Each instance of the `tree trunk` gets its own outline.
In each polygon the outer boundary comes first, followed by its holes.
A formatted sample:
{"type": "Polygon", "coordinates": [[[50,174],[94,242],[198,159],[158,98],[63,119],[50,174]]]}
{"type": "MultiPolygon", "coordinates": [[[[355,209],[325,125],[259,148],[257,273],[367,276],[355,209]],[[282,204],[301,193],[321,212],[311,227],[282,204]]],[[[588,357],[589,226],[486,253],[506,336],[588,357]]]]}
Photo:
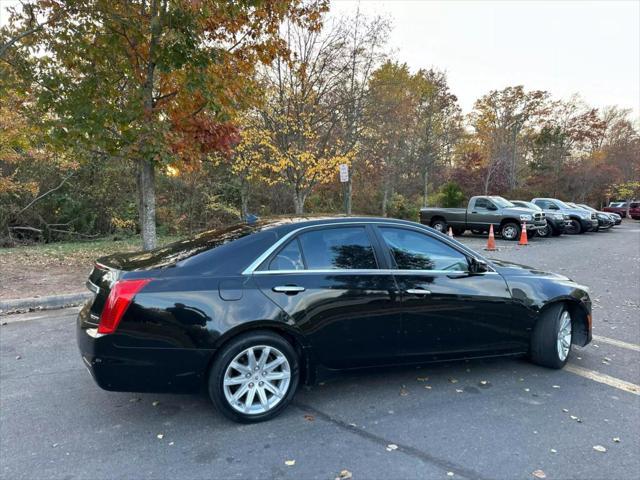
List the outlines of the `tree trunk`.
{"type": "Polygon", "coordinates": [[[423,205],[424,207],[428,207],[428,168],[425,166],[423,174],[423,205]]]}
{"type": "Polygon", "coordinates": [[[630,214],[630,205],[632,201],[631,198],[627,198],[626,201],[626,218],[631,219],[630,214]]]}
{"type": "Polygon", "coordinates": [[[491,177],[491,163],[489,163],[489,164],[485,178],[484,187],[484,195],[488,195],[488,190],[491,177]]]}
{"type": "Polygon", "coordinates": [[[153,160],[146,159],[139,162],[138,175],[139,211],[139,220],[144,250],[150,250],[156,247],[155,200],[155,176],[153,160]]]}
{"type": "Polygon", "coordinates": [[[294,191],[293,198],[294,206],[294,210],[296,215],[300,215],[304,213],[304,210],[305,196],[302,192],[294,191]]]}
{"type": "MultiPolygon", "coordinates": [[[[155,175],[153,158],[140,159],[138,174],[139,214],[139,218],[144,250],[150,250],[156,247],[155,200],[155,175]]],[[[159,40],[159,31],[153,27],[159,20],[159,0],[151,0],[150,5],[150,37],[148,57],[148,62],[146,66],[146,76],[142,91],[144,102],[144,119],[148,126],[154,122],[154,77],[156,65],[155,60],[155,53],[159,40]]],[[[146,141],[142,136],[141,142],[146,141]]]]}
{"type": "Polygon", "coordinates": [[[383,217],[387,217],[387,213],[389,196],[389,185],[387,181],[386,182],[385,180],[384,185],[382,204],[382,215],[383,217]]]}
{"type": "Polygon", "coordinates": [[[248,185],[245,184],[248,183],[244,181],[240,188],[241,204],[241,216],[243,220],[246,220],[249,214],[248,210],[249,196],[250,196],[249,191],[248,185]]]}

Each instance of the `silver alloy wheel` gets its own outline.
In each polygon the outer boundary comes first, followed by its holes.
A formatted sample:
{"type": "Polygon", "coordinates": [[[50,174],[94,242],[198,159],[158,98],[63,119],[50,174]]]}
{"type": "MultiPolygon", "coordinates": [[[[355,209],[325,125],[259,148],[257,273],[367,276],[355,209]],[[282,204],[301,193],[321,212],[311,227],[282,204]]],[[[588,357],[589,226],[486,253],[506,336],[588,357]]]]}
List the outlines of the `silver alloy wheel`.
{"type": "Polygon", "coordinates": [[[434,222],[433,228],[436,230],[444,233],[445,228],[445,224],[441,222],[436,222],[435,224],[434,222]]]}
{"type": "Polygon", "coordinates": [[[539,230],[539,236],[544,237],[550,236],[551,232],[549,225],[546,225],[546,226],[539,230]]]}
{"type": "Polygon", "coordinates": [[[223,382],[224,395],[230,406],[240,413],[253,415],[262,414],[274,408],[285,396],[289,388],[291,377],[291,371],[289,362],[284,354],[274,347],[265,345],[257,345],[244,350],[234,357],[225,371],[223,382]]]}
{"type": "Polygon", "coordinates": [[[562,314],[560,318],[560,327],[558,331],[557,340],[557,350],[560,361],[564,361],[567,357],[569,352],[572,338],[572,331],[571,318],[569,312],[565,310],[562,314]]]}
{"type": "Polygon", "coordinates": [[[517,229],[512,225],[507,225],[502,231],[502,236],[506,239],[511,240],[516,238],[517,234],[517,229]]]}

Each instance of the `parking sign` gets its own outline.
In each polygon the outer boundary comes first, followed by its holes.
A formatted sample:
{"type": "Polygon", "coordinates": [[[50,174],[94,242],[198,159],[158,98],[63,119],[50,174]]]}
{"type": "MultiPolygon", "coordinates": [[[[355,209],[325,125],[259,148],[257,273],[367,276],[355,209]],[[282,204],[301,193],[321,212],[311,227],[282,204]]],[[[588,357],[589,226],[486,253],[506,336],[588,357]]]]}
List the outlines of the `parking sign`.
{"type": "Polygon", "coordinates": [[[347,164],[340,164],[339,167],[340,178],[340,182],[345,183],[349,181],[349,169],[347,164]]]}

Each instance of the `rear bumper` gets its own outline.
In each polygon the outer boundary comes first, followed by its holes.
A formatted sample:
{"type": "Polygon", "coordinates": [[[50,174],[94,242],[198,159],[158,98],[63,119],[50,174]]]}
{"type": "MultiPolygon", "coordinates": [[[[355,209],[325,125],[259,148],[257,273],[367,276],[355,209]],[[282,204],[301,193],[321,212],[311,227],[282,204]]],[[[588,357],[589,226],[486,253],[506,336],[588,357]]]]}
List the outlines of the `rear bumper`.
{"type": "Polygon", "coordinates": [[[77,341],[83,363],[99,387],[106,390],[113,391],[185,393],[194,392],[200,389],[205,381],[208,366],[214,352],[209,350],[171,348],[140,348],[118,347],[118,334],[105,335],[97,333],[97,326],[88,321],[89,309],[85,307],[79,314],[76,329],[77,341]]]}

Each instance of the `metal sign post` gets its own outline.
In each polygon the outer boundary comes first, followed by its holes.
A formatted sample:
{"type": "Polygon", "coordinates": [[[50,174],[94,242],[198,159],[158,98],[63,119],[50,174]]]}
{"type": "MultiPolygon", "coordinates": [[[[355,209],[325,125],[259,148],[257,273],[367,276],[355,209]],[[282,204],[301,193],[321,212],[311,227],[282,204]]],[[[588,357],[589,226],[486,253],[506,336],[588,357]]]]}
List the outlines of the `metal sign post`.
{"type": "Polygon", "coordinates": [[[342,183],[343,189],[343,193],[345,216],[349,215],[348,214],[348,201],[347,197],[348,193],[348,188],[347,188],[349,180],[349,168],[347,164],[339,164],[339,170],[340,182],[342,183]]]}

